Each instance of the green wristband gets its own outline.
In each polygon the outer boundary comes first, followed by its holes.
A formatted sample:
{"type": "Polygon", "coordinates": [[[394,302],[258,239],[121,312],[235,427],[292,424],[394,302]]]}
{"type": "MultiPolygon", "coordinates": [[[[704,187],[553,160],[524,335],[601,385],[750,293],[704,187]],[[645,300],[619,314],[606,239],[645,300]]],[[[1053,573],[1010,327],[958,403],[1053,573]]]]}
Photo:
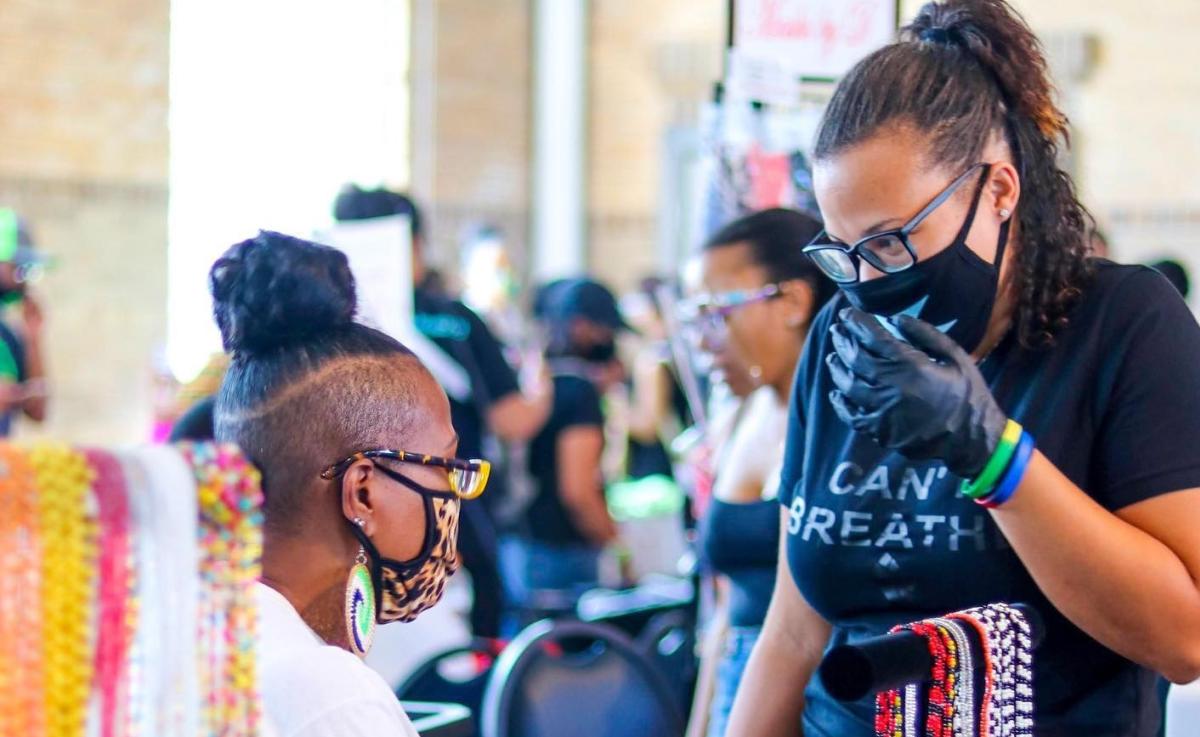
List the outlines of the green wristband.
{"type": "Polygon", "coordinates": [[[1019,444],[1023,428],[1013,420],[1009,419],[1002,434],[999,444],[983,470],[973,481],[964,480],[961,487],[962,495],[972,499],[979,499],[991,492],[995,485],[999,481],[1012,459],[1019,444]]]}

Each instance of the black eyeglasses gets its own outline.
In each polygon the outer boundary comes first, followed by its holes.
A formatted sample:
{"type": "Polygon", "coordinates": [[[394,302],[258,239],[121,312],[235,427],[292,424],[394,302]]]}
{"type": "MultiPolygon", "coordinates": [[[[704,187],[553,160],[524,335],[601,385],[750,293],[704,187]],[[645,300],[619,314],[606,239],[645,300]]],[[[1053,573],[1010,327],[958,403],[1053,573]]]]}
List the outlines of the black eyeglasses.
{"type": "Polygon", "coordinates": [[[912,267],[917,261],[916,252],[910,240],[911,233],[933,212],[955,193],[978,169],[990,167],[987,163],[980,162],[972,166],[952,182],[916,215],[901,227],[866,236],[850,246],[830,240],[829,235],[823,230],[802,250],[828,277],[840,285],[859,281],[859,258],[884,274],[898,273],[912,267]]]}
{"type": "MultiPolygon", "coordinates": [[[[323,479],[331,480],[344,474],[353,463],[365,459],[371,460],[384,459],[400,462],[439,467],[447,470],[451,489],[447,494],[466,500],[476,499],[483,494],[490,476],[491,464],[487,460],[474,459],[468,460],[447,458],[398,450],[378,449],[359,452],[328,467],[320,474],[323,479]]],[[[418,492],[437,495],[442,493],[433,491],[382,465],[376,464],[377,468],[390,478],[418,492]]]]}

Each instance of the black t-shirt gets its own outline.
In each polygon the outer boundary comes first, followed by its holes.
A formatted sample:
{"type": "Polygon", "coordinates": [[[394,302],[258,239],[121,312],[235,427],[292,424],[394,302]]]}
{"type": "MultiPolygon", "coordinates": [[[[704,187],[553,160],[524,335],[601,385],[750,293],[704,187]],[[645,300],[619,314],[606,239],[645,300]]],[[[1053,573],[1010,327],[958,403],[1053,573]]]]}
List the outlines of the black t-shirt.
{"type": "Polygon", "coordinates": [[[586,544],[587,540],[573,522],[560,497],[558,485],[558,471],[557,444],[562,432],[571,427],[592,426],[602,430],[604,422],[600,395],[592,382],[578,375],[556,375],[553,380],[554,388],[553,410],[546,424],[529,445],[529,471],[535,482],[535,495],[525,514],[526,534],[533,539],[554,544],[586,544]]]}
{"type": "MultiPolygon", "coordinates": [[[[27,379],[26,370],[26,353],[24,344],[14,331],[0,321],[0,381],[11,383],[22,383],[27,379]]],[[[11,410],[0,414],[0,437],[7,437],[11,432],[13,420],[20,410],[11,410]]]]}
{"type": "MultiPolygon", "coordinates": [[[[840,421],[826,398],[833,385],[824,361],[832,349],[828,329],[846,300],[839,296],[816,320],[796,378],[781,487],[781,501],[788,510],[787,559],[798,587],[810,605],[833,625],[832,645],[881,634],[893,625],[996,601],[1031,603],[1046,620],[1046,638],[1034,655],[1037,735],[1152,735],[1160,718],[1154,674],[1110,651],[1069,623],[1043,596],[985,509],[958,494],[960,480],[939,463],[912,463],[852,431],[840,421]]],[[[1065,475],[1107,509],[1116,510],[1164,493],[1200,485],[1200,327],[1167,280],[1148,268],[1097,262],[1095,279],[1051,350],[1024,351],[1011,333],[980,367],[1001,407],[1035,436],[1038,449],[1065,475]]],[[[825,693],[818,676],[808,686],[804,723],[807,737],[872,735],[872,703],[839,704],[825,693]]]]}
{"type": "Polygon", "coordinates": [[[483,413],[495,402],[519,390],[517,377],[503,355],[503,347],[480,318],[460,301],[433,294],[419,287],[414,292],[414,319],[417,329],[463,367],[469,377],[472,396],[462,402],[450,397],[452,423],[459,437],[458,456],[464,458],[482,458],[486,419],[483,413]]]}

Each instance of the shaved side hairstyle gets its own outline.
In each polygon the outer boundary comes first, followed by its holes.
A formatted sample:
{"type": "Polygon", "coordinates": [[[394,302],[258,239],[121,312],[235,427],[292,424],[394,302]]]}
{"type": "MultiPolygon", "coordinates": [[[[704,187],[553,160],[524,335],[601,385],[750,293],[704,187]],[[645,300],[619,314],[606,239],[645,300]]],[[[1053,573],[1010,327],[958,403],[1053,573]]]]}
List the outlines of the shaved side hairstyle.
{"type": "Polygon", "coordinates": [[[215,264],[210,275],[215,318],[232,361],[215,403],[215,432],[217,439],[238,444],[263,473],[265,525],[277,532],[300,531],[313,495],[306,493],[321,483],[319,473],[329,465],[364,448],[385,446],[423,421],[416,394],[426,370],[407,348],[390,336],[354,321],[356,306],[355,285],[346,256],[338,250],[266,230],[253,238],[234,245],[215,264]]]}

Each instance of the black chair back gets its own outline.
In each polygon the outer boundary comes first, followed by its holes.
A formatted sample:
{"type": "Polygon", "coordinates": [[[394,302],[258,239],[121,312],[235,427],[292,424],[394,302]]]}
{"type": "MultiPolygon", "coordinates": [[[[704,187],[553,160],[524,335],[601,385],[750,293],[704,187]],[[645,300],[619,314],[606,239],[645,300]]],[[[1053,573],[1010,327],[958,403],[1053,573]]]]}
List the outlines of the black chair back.
{"type": "Polygon", "coordinates": [[[678,737],[685,727],[673,691],[653,662],[641,653],[630,639],[614,628],[592,623],[544,620],[527,627],[501,655],[488,682],[481,718],[483,737],[678,737]]]}
{"type": "Polygon", "coordinates": [[[637,637],[636,646],[643,655],[656,664],[674,693],[681,713],[689,713],[694,695],[699,666],[696,651],[696,626],[694,618],[688,610],[676,609],[659,614],[653,617],[637,637]]]}
{"type": "Polygon", "coordinates": [[[485,690],[495,661],[499,654],[497,646],[492,641],[477,639],[466,646],[451,649],[434,655],[406,678],[396,690],[397,697],[402,701],[429,702],[441,704],[458,704],[469,708],[476,724],[468,734],[479,735],[478,723],[485,690]]]}

